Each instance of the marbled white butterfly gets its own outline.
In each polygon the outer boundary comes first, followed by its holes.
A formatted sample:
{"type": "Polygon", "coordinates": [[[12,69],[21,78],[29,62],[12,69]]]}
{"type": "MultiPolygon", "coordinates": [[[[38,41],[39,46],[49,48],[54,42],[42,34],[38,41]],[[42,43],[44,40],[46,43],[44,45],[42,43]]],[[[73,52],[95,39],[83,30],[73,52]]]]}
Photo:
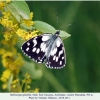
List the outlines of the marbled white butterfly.
{"type": "Polygon", "coordinates": [[[34,60],[39,63],[43,63],[45,62],[47,67],[50,68],[59,69],[64,67],[66,62],[65,52],[63,43],[60,37],[59,36],[60,32],[58,29],[55,34],[47,33],[45,33],[41,35],[35,37],[27,41],[23,44],[21,48],[25,55],[26,55],[30,58],[34,60]]]}

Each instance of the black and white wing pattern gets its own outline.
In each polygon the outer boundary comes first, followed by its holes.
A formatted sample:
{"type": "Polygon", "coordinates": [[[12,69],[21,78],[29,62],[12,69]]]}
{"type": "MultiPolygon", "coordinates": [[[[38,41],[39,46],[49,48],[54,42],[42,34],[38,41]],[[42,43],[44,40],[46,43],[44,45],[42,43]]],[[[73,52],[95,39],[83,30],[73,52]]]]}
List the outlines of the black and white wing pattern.
{"type": "Polygon", "coordinates": [[[34,60],[39,63],[43,63],[45,62],[47,67],[53,69],[51,68],[58,69],[63,68],[65,66],[66,62],[66,58],[65,54],[64,45],[60,37],[59,38],[60,31],[56,31],[56,33],[54,34],[46,33],[42,35],[37,36],[27,41],[23,44],[21,48],[25,55],[26,55],[30,58],[34,60]]]}
{"type": "Polygon", "coordinates": [[[33,38],[27,41],[23,44],[21,48],[25,55],[39,63],[43,63],[44,62],[46,58],[45,53],[47,51],[47,47],[46,42],[47,41],[52,37],[52,34],[47,34],[49,33],[41,35],[40,35],[33,38]]]}
{"type": "Polygon", "coordinates": [[[60,37],[58,37],[55,42],[53,46],[53,49],[51,51],[46,63],[46,66],[50,68],[59,69],[64,67],[66,63],[66,59],[65,52],[64,45],[60,37]]]}

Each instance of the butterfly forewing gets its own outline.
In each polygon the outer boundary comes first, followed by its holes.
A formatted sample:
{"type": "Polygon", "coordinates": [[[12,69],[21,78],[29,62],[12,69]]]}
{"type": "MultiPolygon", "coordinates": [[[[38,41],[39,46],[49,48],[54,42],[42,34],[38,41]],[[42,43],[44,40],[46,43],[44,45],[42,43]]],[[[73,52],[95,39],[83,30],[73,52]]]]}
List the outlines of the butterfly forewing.
{"type": "Polygon", "coordinates": [[[29,40],[24,43],[21,48],[25,55],[26,55],[30,58],[34,60],[39,63],[43,63],[44,62],[46,58],[45,53],[47,49],[46,41],[48,41],[52,36],[52,34],[47,34],[49,33],[41,35],[40,35],[29,40]]]}
{"type": "Polygon", "coordinates": [[[66,63],[66,59],[65,54],[64,45],[60,37],[59,36],[60,31],[58,31],[54,34],[46,33],[42,35],[37,36],[27,41],[23,44],[21,48],[25,55],[26,55],[30,58],[34,60],[39,63],[41,63],[45,62],[47,67],[57,69],[63,68],[64,67],[66,63]]]}
{"type": "Polygon", "coordinates": [[[63,43],[61,39],[59,38],[61,37],[58,37],[54,44],[52,51],[51,49],[50,56],[48,58],[46,65],[47,67],[52,68],[59,69],[64,67],[66,62],[65,52],[63,43]]]}

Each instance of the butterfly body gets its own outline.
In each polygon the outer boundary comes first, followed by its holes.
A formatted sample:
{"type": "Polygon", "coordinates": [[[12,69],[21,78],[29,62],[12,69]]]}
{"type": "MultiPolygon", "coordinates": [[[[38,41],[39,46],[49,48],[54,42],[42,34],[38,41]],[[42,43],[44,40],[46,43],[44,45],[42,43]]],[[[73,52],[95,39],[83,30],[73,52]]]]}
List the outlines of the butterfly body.
{"type": "Polygon", "coordinates": [[[43,63],[45,62],[47,67],[57,69],[63,68],[65,66],[66,60],[64,46],[62,41],[60,37],[59,36],[60,32],[58,29],[55,34],[47,33],[46,33],[42,35],[37,36],[27,41],[23,44],[21,48],[24,53],[25,54],[30,58],[34,60],[39,63],[43,63]]]}

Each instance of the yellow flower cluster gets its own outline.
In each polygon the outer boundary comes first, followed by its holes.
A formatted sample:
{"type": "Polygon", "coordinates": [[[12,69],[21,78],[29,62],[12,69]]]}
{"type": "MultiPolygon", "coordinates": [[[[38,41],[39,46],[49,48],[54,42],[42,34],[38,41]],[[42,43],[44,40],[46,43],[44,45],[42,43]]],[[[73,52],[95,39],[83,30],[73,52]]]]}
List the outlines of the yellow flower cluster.
{"type": "Polygon", "coordinates": [[[11,92],[33,92],[38,93],[39,91],[39,89],[37,88],[34,90],[30,90],[31,86],[30,87],[31,80],[30,75],[27,73],[26,73],[24,78],[21,82],[19,79],[14,80],[11,85],[11,92]]]}
{"type": "Polygon", "coordinates": [[[6,5],[8,3],[12,1],[10,0],[4,0],[6,1],[2,0],[0,2],[0,10],[4,10],[3,9],[6,5]]]}
{"type": "MultiPolygon", "coordinates": [[[[11,91],[14,92],[14,91],[17,92],[23,92],[22,87],[24,86],[21,86],[20,81],[18,78],[18,73],[19,75],[20,70],[23,65],[24,64],[23,59],[20,53],[17,52],[17,50],[16,46],[15,46],[17,42],[19,37],[23,39],[23,40],[27,40],[35,36],[37,36],[38,31],[36,30],[35,30],[32,32],[31,33],[25,30],[20,27],[20,24],[24,23],[27,27],[31,27],[34,23],[32,20],[33,16],[33,13],[30,13],[30,19],[28,20],[22,19],[22,23],[18,23],[18,22],[11,13],[11,12],[6,10],[6,12],[4,9],[7,5],[6,4],[10,3],[10,0],[5,0],[7,1],[0,1],[0,11],[2,14],[2,16],[0,18],[0,24],[5,28],[5,32],[3,32],[4,39],[2,40],[0,40],[0,45],[3,45],[1,46],[0,47],[0,53],[2,64],[5,69],[2,73],[1,77],[0,78],[0,79],[3,83],[2,87],[3,89],[7,89],[8,88],[7,84],[11,76],[13,76],[11,87],[11,91]],[[17,76],[17,80],[16,78],[17,76]]],[[[30,89],[31,78],[30,77],[27,73],[24,80],[22,80],[22,85],[25,84],[25,87],[24,92],[28,91],[28,89],[30,89]]],[[[38,90],[33,90],[36,91],[38,92],[38,90]]]]}
{"type": "Polygon", "coordinates": [[[23,23],[28,27],[32,26],[32,25],[36,23],[32,21],[33,16],[33,12],[31,12],[30,15],[30,19],[23,19],[22,22],[23,23]]]}
{"type": "Polygon", "coordinates": [[[5,3],[2,1],[0,1],[0,10],[1,10],[5,7],[5,3]]]}
{"type": "Polygon", "coordinates": [[[23,83],[27,83],[30,84],[31,83],[31,79],[29,74],[27,72],[25,75],[25,80],[24,78],[23,83]]]}
{"type": "Polygon", "coordinates": [[[6,69],[3,73],[1,79],[2,82],[7,82],[9,78],[12,73],[10,69],[6,69]]]}
{"type": "Polygon", "coordinates": [[[23,65],[24,64],[22,56],[18,53],[17,52],[16,50],[13,50],[13,52],[7,51],[4,49],[0,49],[0,53],[1,51],[0,55],[2,56],[2,64],[5,69],[2,74],[0,79],[3,83],[4,81],[3,87],[2,85],[3,89],[7,88],[6,85],[11,75],[13,75],[13,77],[17,78],[15,77],[19,74],[20,70],[20,69],[23,65]]]}
{"type": "Polygon", "coordinates": [[[5,69],[1,76],[0,80],[5,83],[3,85],[3,87],[2,85],[3,89],[5,89],[7,85],[6,85],[11,75],[16,76],[19,74],[20,70],[20,69],[23,65],[24,64],[23,59],[20,53],[18,53],[16,48],[14,46],[15,43],[14,42],[16,40],[14,39],[8,41],[4,40],[3,39],[0,43],[2,46],[2,48],[0,48],[0,52],[1,60],[2,64],[5,69]],[[14,40],[13,42],[12,40],[13,40],[14,40]]]}
{"type": "Polygon", "coordinates": [[[18,52],[18,55],[17,53],[15,57],[14,54],[11,52],[5,52],[2,56],[2,63],[4,67],[10,69],[14,74],[18,74],[20,70],[20,69],[24,63],[22,58],[20,54],[18,52]]]}
{"type": "MultiPolygon", "coordinates": [[[[20,37],[24,40],[27,40],[31,38],[36,36],[38,32],[37,30],[33,30],[31,33],[25,30],[20,28],[20,24],[25,23],[23,24],[30,28],[34,23],[32,20],[33,16],[33,14],[31,11],[30,15],[30,19],[23,19],[22,18],[21,23],[18,23],[17,21],[11,13],[10,11],[6,11],[6,12],[3,10],[1,10],[3,16],[0,18],[0,24],[2,24],[6,29],[5,33],[4,34],[5,39],[8,40],[12,38],[14,37],[12,36],[16,36],[15,35],[20,37]]],[[[3,2],[3,4],[0,2],[1,8],[6,7],[4,6],[3,6],[4,4],[7,5],[3,2]]]]}
{"type": "Polygon", "coordinates": [[[23,40],[29,40],[29,39],[34,37],[37,36],[38,31],[36,30],[32,32],[31,31],[31,35],[30,32],[26,32],[26,31],[19,28],[16,33],[17,33],[18,36],[23,38],[23,40]]]}

